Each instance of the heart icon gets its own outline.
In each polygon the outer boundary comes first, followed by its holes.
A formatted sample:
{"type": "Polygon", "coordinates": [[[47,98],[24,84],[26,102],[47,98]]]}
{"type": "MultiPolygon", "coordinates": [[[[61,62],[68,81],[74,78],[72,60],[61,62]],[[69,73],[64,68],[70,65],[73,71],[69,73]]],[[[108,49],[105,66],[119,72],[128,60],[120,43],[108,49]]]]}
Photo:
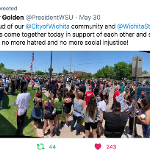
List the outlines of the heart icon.
{"type": "Polygon", "coordinates": [[[96,142],[95,147],[96,149],[99,150],[101,148],[101,144],[99,143],[98,145],[96,142]]]}

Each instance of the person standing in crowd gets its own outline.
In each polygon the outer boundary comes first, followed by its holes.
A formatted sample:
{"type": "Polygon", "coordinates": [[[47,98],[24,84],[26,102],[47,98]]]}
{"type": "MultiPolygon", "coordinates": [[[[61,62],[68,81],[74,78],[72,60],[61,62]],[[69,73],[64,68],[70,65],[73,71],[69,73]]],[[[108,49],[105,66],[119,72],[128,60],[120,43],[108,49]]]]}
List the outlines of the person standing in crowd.
{"type": "Polygon", "coordinates": [[[68,117],[70,116],[68,116],[71,110],[72,102],[72,101],[70,97],[70,92],[66,92],[65,94],[66,98],[65,96],[64,101],[63,111],[65,115],[65,125],[63,126],[68,127],[68,117]]]}
{"type": "Polygon", "coordinates": [[[5,88],[3,87],[2,86],[2,81],[0,81],[0,110],[4,109],[2,108],[2,104],[4,99],[5,88]]]}
{"type": "Polygon", "coordinates": [[[79,86],[79,90],[83,93],[83,100],[85,95],[86,89],[86,85],[85,87],[84,82],[82,82],[80,88],[79,86]]]}
{"type": "Polygon", "coordinates": [[[123,82],[120,89],[120,93],[123,93],[125,88],[125,86],[123,82]]]}
{"type": "Polygon", "coordinates": [[[104,82],[101,82],[100,90],[101,89],[103,92],[104,88],[104,82]]]}
{"type": "Polygon", "coordinates": [[[23,89],[26,85],[25,79],[26,78],[22,77],[21,84],[21,93],[23,93],[23,89]]]}
{"type": "Polygon", "coordinates": [[[50,89],[51,93],[55,94],[54,95],[54,98],[56,98],[56,95],[57,87],[54,80],[53,79],[51,86],[50,84],[50,89]]]}
{"type": "MultiPolygon", "coordinates": [[[[65,94],[68,90],[68,88],[66,88],[66,84],[64,84],[64,97],[65,95],[65,94]]],[[[61,89],[61,94],[63,98],[63,86],[61,89]]]]}
{"type": "Polygon", "coordinates": [[[119,92],[118,86],[115,90],[115,92],[113,96],[113,103],[118,101],[115,100],[117,99],[115,98],[120,95],[120,90],[119,92]]]}
{"type": "Polygon", "coordinates": [[[54,94],[53,93],[49,93],[48,96],[48,100],[44,102],[43,107],[45,110],[45,114],[44,119],[45,117],[44,123],[42,135],[43,138],[44,136],[44,135],[47,125],[47,124],[49,120],[50,130],[50,138],[54,137],[53,136],[53,127],[54,119],[56,116],[57,115],[53,115],[53,111],[55,110],[56,112],[56,102],[54,102],[53,98],[54,94]]]}
{"type": "Polygon", "coordinates": [[[17,117],[17,136],[21,136],[21,132],[24,121],[25,116],[26,116],[28,106],[29,108],[29,104],[28,100],[31,99],[30,93],[27,93],[27,87],[23,87],[23,93],[19,94],[18,95],[16,100],[14,104],[16,106],[18,106],[17,117]]]}
{"type": "Polygon", "coordinates": [[[126,103],[128,98],[128,97],[130,93],[129,89],[126,89],[125,92],[124,97],[126,103]]]}
{"type": "Polygon", "coordinates": [[[97,138],[97,132],[96,134],[97,124],[97,117],[100,117],[101,116],[100,111],[97,106],[96,100],[93,95],[92,97],[91,95],[90,101],[89,99],[88,105],[84,107],[83,105],[83,111],[82,109],[81,115],[84,119],[85,125],[85,138],[88,138],[90,133],[90,126],[92,129],[93,138],[97,138]]]}
{"type": "Polygon", "coordinates": [[[88,103],[92,95],[94,95],[94,93],[92,91],[92,87],[90,85],[89,89],[90,90],[86,92],[85,97],[86,105],[88,105],[88,103]]]}
{"type": "Polygon", "coordinates": [[[141,115],[138,115],[137,117],[141,122],[142,123],[143,135],[144,138],[150,138],[150,105],[147,98],[146,97],[144,98],[139,102],[142,107],[142,109],[141,114],[145,116],[145,118],[142,118],[141,115]]]}
{"type": "Polygon", "coordinates": [[[80,91],[79,88],[78,83],[76,83],[75,89],[76,93],[80,91]]]}
{"type": "Polygon", "coordinates": [[[2,82],[2,84],[5,88],[6,84],[6,77],[3,77],[2,82]]]}
{"type": "Polygon", "coordinates": [[[97,118],[97,129],[98,133],[97,137],[100,137],[101,136],[102,126],[103,118],[103,114],[106,110],[106,103],[103,99],[103,95],[98,95],[97,99],[98,101],[97,106],[100,112],[101,116],[97,118]]]}
{"type": "MultiPolygon", "coordinates": [[[[137,114],[135,117],[135,126],[134,123],[134,108],[135,102],[132,95],[130,95],[128,96],[129,104],[129,113],[130,117],[129,122],[129,131],[130,129],[129,134],[132,135],[133,129],[133,124],[135,127],[135,131],[134,135],[137,136],[138,136],[137,131],[136,125],[137,119],[137,114]]],[[[138,103],[136,103],[136,110],[139,110],[138,103]]]]}
{"type": "Polygon", "coordinates": [[[106,138],[121,138],[122,135],[124,131],[124,129],[126,125],[128,118],[127,114],[125,112],[121,112],[121,106],[119,102],[116,102],[114,106],[113,112],[104,113],[103,116],[103,117],[105,121],[105,129],[104,133],[106,138]]]}
{"type": "Polygon", "coordinates": [[[110,103],[109,102],[109,91],[110,93],[109,85],[107,83],[105,90],[104,88],[105,94],[106,104],[110,103]]]}
{"type": "Polygon", "coordinates": [[[57,132],[57,128],[60,132],[61,130],[61,120],[62,108],[64,103],[64,99],[62,98],[61,93],[59,90],[56,95],[57,99],[56,97],[54,101],[56,102],[56,118],[54,120],[54,131],[57,132]],[[58,122],[58,126],[56,129],[57,120],[58,122]]]}
{"type": "Polygon", "coordinates": [[[16,79],[16,88],[18,91],[20,84],[20,78],[18,76],[16,79]]]}
{"type": "Polygon", "coordinates": [[[42,120],[44,118],[43,111],[43,106],[44,100],[42,98],[42,92],[41,91],[37,91],[36,95],[37,96],[33,98],[33,101],[34,105],[31,113],[31,117],[34,118],[34,121],[33,123],[37,129],[38,128],[41,126],[39,126],[41,122],[41,118],[42,120]]]}
{"type": "Polygon", "coordinates": [[[70,96],[72,100],[72,104],[73,103],[75,96],[76,98],[76,93],[74,85],[71,85],[71,88],[69,92],[70,92],[70,96]]]}
{"type": "Polygon", "coordinates": [[[14,76],[13,76],[11,80],[11,95],[13,95],[14,97],[15,91],[15,81],[16,83],[14,76]]]}
{"type": "Polygon", "coordinates": [[[97,84],[94,90],[94,95],[97,96],[99,92],[99,84],[97,84]]]}
{"type": "Polygon", "coordinates": [[[60,85],[61,87],[60,81],[58,81],[58,90],[60,90],[60,85]]]}
{"type": "Polygon", "coordinates": [[[41,78],[39,82],[40,83],[39,90],[42,92],[43,83],[42,78],[41,78]]]}
{"type": "Polygon", "coordinates": [[[129,89],[130,91],[130,95],[133,95],[133,89],[131,85],[130,85],[129,89]]]}
{"type": "Polygon", "coordinates": [[[74,126],[74,125],[77,120],[76,131],[76,135],[80,135],[83,133],[81,132],[80,131],[80,127],[82,118],[81,113],[83,105],[83,99],[82,101],[83,95],[83,93],[82,92],[78,92],[76,95],[76,98],[74,98],[74,102],[72,103],[74,103],[73,112],[73,119],[71,123],[71,132],[75,129],[74,126]]]}
{"type": "Polygon", "coordinates": [[[5,87],[6,93],[7,95],[9,88],[9,83],[10,83],[7,77],[6,79],[6,83],[5,87]]]}
{"type": "Polygon", "coordinates": [[[33,91],[34,85],[35,83],[33,77],[32,79],[32,89],[33,91]]]}
{"type": "Polygon", "coordinates": [[[95,87],[95,83],[92,81],[91,85],[92,89],[92,92],[95,92],[93,91],[95,87]]]}

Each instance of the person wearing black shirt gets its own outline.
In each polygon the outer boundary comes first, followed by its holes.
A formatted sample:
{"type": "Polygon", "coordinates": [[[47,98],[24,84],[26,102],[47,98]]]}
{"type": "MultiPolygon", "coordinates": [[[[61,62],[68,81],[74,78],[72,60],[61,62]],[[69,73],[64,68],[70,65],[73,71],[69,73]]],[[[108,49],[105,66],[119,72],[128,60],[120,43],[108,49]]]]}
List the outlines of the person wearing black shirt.
{"type": "Polygon", "coordinates": [[[16,79],[16,88],[18,91],[20,83],[20,78],[18,76],[16,79]]]}
{"type": "Polygon", "coordinates": [[[127,114],[125,112],[121,112],[121,106],[119,102],[116,102],[114,106],[114,111],[112,112],[104,113],[104,117],[103,115],[105,122],[105,137],[108,138],[121,138],[122,135],[124,131],[124,129],[126,125],[128,118],[127,114]]]}
{"type": "Polygon", "coordinates": [[[15,91],[15,79],[16,78],[12,77],[11,82],[11,95],[15,96],[14,95],[15,91]]]}
{"type": "MultiPolygon", "coordinates": [[[[65,97],[65,93],[68,91],[68,87],[67,89],[65,84],[64,86],[64,95],[65,97]]],[[[63,88],[61,88],[61,94],[63,98],[63,88]]]]}
{"type": "Polygon", "coordinates": [[[86,87],[82,81],[80,88],[79,86],[79,89],[82,93],[83,91],[83,100],[85,95],[86,89],[86,87]]]}
{"type": "Polygon", "coordinates": [[[99,85],[97,84],[94,90],[94,95],[97,96],[99,92],[99,85]]]}
{"type": "Polygon", "coordinates": [[[23,87],[27,86],[26,85],[26,82],[24,77],[22,77],[21,84],[21,93],[23,93],[23,87]]]}
{"type": "Polygon", "coordinates": [[[57,84],[56,86],[55,81],[51,81],[53,82],[50,84],[50,89],[51,93],[55,94],[54,95],[54,98],[56,98],[57,84]]]}

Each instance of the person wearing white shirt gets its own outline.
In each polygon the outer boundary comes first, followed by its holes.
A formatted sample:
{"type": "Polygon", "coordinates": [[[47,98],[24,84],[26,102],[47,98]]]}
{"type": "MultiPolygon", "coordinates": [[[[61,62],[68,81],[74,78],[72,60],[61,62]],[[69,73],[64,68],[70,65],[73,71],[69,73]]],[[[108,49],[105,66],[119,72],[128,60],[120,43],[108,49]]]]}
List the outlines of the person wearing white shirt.
{"type": "Polygon", "coordinates": [[[23,125],[24,119],[26,115],[28,107],[29,107],[29,103],[28,100],[32,98],[31,97],[30,93],[25,92],[27,91],[27,87],[25,87],[27,86],[23,87],[23,93],[19,94],[18,95],[16,100],[14,104],[16,106],[18,106],[17,117],[17,136],[21,136],[21,130],[23,125]]]}
{"type": "Polygon", "coordinates": [[[103,100],[103,95],[101,94],[102,95],[97,95],[97,101],[98,99],[97,105],[98,109],[100,112],[101,116],[99,117],[97,117],[97,129],[98,133],[97,137],[100,137],[102,129],[103,115],[103,114],[106,110],[106,103],[104,99],[103,100]]]}

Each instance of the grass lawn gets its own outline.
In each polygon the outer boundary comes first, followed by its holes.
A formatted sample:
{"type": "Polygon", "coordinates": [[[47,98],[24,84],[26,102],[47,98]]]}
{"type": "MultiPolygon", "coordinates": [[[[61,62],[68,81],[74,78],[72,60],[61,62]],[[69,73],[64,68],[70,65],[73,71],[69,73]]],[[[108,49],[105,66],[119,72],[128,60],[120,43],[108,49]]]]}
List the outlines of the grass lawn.
{"type": "MultiPolygon", "coordinates": [[[[17,107],[13,105],[15,104],[14,103],[18,94],[20,93],[20,88],[17,92],[17,89],[15,92],[15,96],[9,95],[11,94],[5,94],[4,100],[3,103],[3,110],[0,110],[0,136],[14,136],[16,135],[17,123],[15,124],[16,113],[17,107]]],[[[28,91],[26,92],[29,92],[31,96],[31,100],[29,100],[29,108],[28,108],[26,117],[24,121],[23,130],[23,135],[25,136],[36,137],[35,131],[35,127],[32,125],[33,119],[30,115],[33,107],[33,98],[35,97],[36,93],[36,89],[35,87],[33,91],[31,87],[28,87],[28,91]]],[[[62,121],[65,120],[64,114],[62,114],[61,119],[62,121]]],[[[43,93],[43,97],[44,101],[48,99],[47,98],[43,93]]]]}

